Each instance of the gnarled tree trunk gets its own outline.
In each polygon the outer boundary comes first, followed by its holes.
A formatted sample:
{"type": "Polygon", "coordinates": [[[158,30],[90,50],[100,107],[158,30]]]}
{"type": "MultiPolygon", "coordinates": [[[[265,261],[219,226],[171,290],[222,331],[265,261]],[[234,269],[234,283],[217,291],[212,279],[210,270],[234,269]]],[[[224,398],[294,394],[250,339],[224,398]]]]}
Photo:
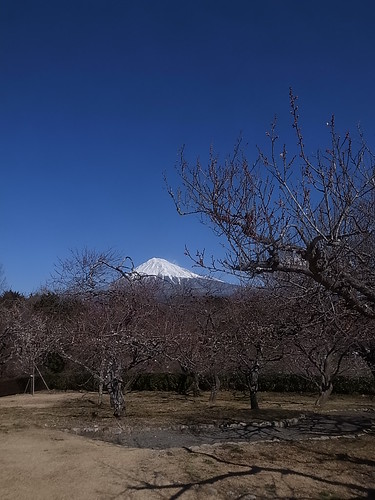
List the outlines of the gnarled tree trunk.
{"type": "Polygon", "coordinates": [[[110,402],[111,406],[114,410],[114,416],[119,418],[123,415],[125,408],[125,403],[123,393],[123,381],[121,375],[120,376],[121,371],[119,367],[116,371],[112,368],[108,370],[106,386],[110,397],[110,402]]]}
{"type": "Polygon", "coordinates": [[[318,398],[315,403],[316,406],[320,406],[326,403],[330,396],[333,390],[333,384],[331,380],[330,380],[326,382],[322,382],[320,389],[320,393],[318,398]]]}
{"type": "Polygon", "coordinates": [[[247,373],[246,376],[247,383],[250,393],[250,404],[251,410],[258,410],[259,408],[258,398],[259,378],[259,366],[257,363],[254,367],[254,369],[247,373]]]}
{"type": "Polygon", "coordinates": [[[199,380],[199,376],[198,373],[194,372],[192,375],[193,380],[191,386],[193,394],[194,397],[198,397],[200,394],[199,380]]]}
{"type": "Polygon", "coordinates": [[[213,403],[215,402],[217,398],[217,394],[220,388],[220,379],[216,372],[211,376],[212,380],[211,387],[211,391],[209,399],[209,401],[213,403]]]}

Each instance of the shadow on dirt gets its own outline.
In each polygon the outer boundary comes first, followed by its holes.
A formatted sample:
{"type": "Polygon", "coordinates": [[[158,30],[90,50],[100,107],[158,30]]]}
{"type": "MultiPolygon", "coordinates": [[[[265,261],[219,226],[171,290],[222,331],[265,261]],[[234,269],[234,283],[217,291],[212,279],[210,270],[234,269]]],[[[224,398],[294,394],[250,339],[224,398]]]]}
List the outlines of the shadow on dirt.
{"type": "MultiPolygon", "coordinates": [[[[250,466],[247,464],[225,460],[212,453],[192,450],[188,448],[183,448],[188,454],[195,455],[205,458],[224,465],[239,468],[243,468],[243,470],[232,471],[216,475],[200,480],[188,482],[171,482],[167,484],[159,485],[145,482],[141,485],[130,488],[137,491],[153,491],[166,492],[170,490],[178,490],[167,498],[171,500],[177,499],[190,490],[199,488],[208,485],[214,485],[220,482],[230,479],[238,479],[253,476],[262,473],[281,474],[281,480],[285,480],[289,476],[293,476],[305,479],[309,479],[319,483],[324,487],[337,487],[344,488],[353,496],[350,498],[359,498],[375,499],[375,490],[367,487],[352,483],[324,478],[315,474],[303,472],[289,468],[261,466],[256,465],[250,466]]],[[[257,497],[251,492],[237,496],[237,500],[244,498],[248,499],[257,497]]],[[[278,496],[278,498],[293,498],[293,492],[289,492],[287,497],[278,496]]],[[[346,457],[342,456],[341,459],[346,461],[346,457]]],[[[351,462],[350,456],[347,462],[351,462]]],[[[290,490],[290,483],[288,487],[290,490]]]]}

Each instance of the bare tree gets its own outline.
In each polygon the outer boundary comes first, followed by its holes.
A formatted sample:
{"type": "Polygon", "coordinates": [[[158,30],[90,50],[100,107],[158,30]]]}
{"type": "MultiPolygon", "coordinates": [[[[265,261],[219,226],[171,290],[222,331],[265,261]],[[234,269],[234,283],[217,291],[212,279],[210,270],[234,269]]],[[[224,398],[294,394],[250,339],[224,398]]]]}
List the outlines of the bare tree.
{"type": "Polygon", "coordinates": [[[193,380],[192,389],[195,396],[199,395],[199,379],[201,372],[201,364],[202,358],[200,336],[195,319],[192,314],[194,300],[190,297],[175,296],[169,299],[166,309],[163,337],[164,351],[164,358],[173,364],[177,364],[182,372],[182,376],[179,388],[179,392],[184,393],[191,389],[186,385],[190,377],[193,380]]]}
{"type": "Polygon", "coordinates": [[[285,330],[292,334],[290,338],[291,344],[297,348],[290,351],[291,364],[297,366],[299,371],[317,386],[319,394],[316,404],[320,405],[325,403],[331,394],[334,387],[334,382],[337,376],[343,373],[349,367],[347,362],[364,334],[357,328],[357,319],[355,314],[345,308],[342,300],[334,297],[325,290],[316,285],[306,289],[306,294],[297,299],[289,297],[285,302],[285,306],[288,310],[288,325],[285,330]]]}
{"type": "Polygon", "coordinates": [[[117,284],[130,279],[134,266],[131,257],[121,257],[114,250],[98,251],[85,248],[82,250],[72,250],[69,257],[65,259],[60,259],[55,266],[54,272],[47,288],[52,290],[59,294],[79,297],[81,299],[94,296],[104,291],[115,288],[117,284]]]}
{"type": "Polygon", "coordinates": [[[209,402],[215,403],[221,384],[220,378],[230,367],[227,361],[227,342],[229,330],[232,329],[230,312],[231,308],[231,302],[230,298],[206,296],[197,301],[196,308],[196,312],[193,311],[200,333],[201,344],[200,349],[202,357],[202,363],[201,372],[208,379],[210,387],[210,393],[209,402]]]}
{"type": "Polygon", "coordinates": [[[375,317],[375,219],[374,215],[375,197],[374,157],[360,132],[355,141],[348,132],[342,138],[336,131],[334,117],[326,124],[330,135],[329,145],[312,156],[308,154],[302,135],[296,96],[290,90],[290,101],[293,127],[296,134],[297,150],[290,154],[285,145],[279,143],[275,121],[268,135],[270,142],[269,155],[259,149],[259,156],[254,165],[250,165],[241,150],[241,141],[237,145],[233,154],[222,164],[211,150],[208,166],[204,167],[198,160],[195,166],[189,165],[182,150],[179,172],[183,186],[177,191],[168,189],[180,214],[197,214],[228,242],[227,257],[221,261],[207,262],[203,251],[198,253],[196,259],[199,265],[218,267],[250,277],[277,272],[287,274],[302,274],[313,280],[330,292],[344,299],[348,307],[365,316],[375,317]]]}
{"type": "Polygon", "coordinates": [[[266,290],[257,290],[245,289],[233,298],[231,311],[232,319],[232,329],[228,331],[226,342],[226,356],[231,359],[233,369],[243,374],[249,392],[251,409],[255,410],[259,408],[258,398],[259,378],[265,369],[274,363],[282,359],[287,346],[282,325],[282,315],[272,295],[266,290]]]}
{"type": "Polygon", "coordinates": [[[202,376],[208,381],[211,389],[210,396],[210,401],[215,402],[220,386],[220,375],[226,371],[226,341],[229,324],[229,316],[227,310],[229,306],[228,298],[208,296],[192,296],[189,300],[183,299],[179,305],[179,311],[176,315],[176,307],[172,304],[172,320],[174,324],[173,333],[170,337],[169,344],[169,357],[179,363],[183,372],[193,378],[193,394],[199,395],[199,380],[202,376]]]}
{"type": "Polygon", "coordinates": [[[47,355],[54,350],[57,344],[57,337],[51,333],[47,326],[48,319],[42,311],[36,311],[31,300],[17,300],[8,311],[7,318],[7,332],[11,339],[12,346],[10,352],[12,363],[16,371],[30,375],[31,387],[31,393],[34,394],[35,380],[35,372],[42,376],[38,366],[45,360],[47,355]]]}
{"type": "Polygon", "coordinates": [[[11,318],[13,315],[13,310],[17,304],[25,300],[19,293],[11,291],[6,291],[0,297],[0,363],[1,371],[3,372],[9,369],[9,363],[11,360],[14,353],[14,345],[15,341],[11,327],[11,318]]]}
{"type": "Polygon", "coordinates": [[[80,300],[82,307],[66,322],[61,324],[65,331],[65,335],[61,336],[60,352],[66,357],[81,365],[99,381],[99,403],[105,386],[109,394],[115,417],[121,417],[125,408],[123,393],[124,383],[123,376],[154,357],[159,345],[155,331],[154,323],[156,311],[156,303],[153,297],[142,284],[140,278],[130,273],[133,267],[130,258],[120,259],[112,252],[98,252],[85,250],[81,252],[73,252],[72,257],[59,263],[56,270],[56,282],[58,290],[65,296],[72,296],[80,300]]]}
{"type": "MultiPolygon", "coordinates": [[[[125,404],[123,395],[124,381],[124,375],[129,373],[155,355],[156,341],[152,336],[150,331],[146,326],[147,322],[145,316],[152,314],[152,307],[141,298],[117,291],[116,293],[106,294],[84,303],[80,313],[65,325],[65,332],[60,351],[67,358],[79,364],[95,377],[99,386],[99,404],[100,404],[104,386],[109,393],[112,406],[116,417],[121,417],[125,409],[125,404]]],[[[152,323],[150,319],[148,326],[152,323]]]]}
{"type": "MultiPolygon", "coordinates": [[[[226,243],[226,258],[207,260],[204,250],[199,250],[195,256],[186,251],[198,265],[237,274],[247,279],[257,276],[266,281],[272,275],[290,282],[298,282],[298,277],[303,276],[345,302],[346,308],[357,313],[358,317],[373,322],[375,315],[375,167],[374,155],[367,144],[361,131],[354,135],[347,132],[341,136],[337,131],[333,115],[326,125],[328,136],[327,144],[313,154],[305,145],[300,122],[297,98],[290,89],[290,107],[297,148],[280,143],[275,119],[268,134],[269,148],[267,152],[259,148],[256,163],[249,163],[242,149],[242,140],[238,141],[232,155],[221,163],[211,148],[207,167],[198,160],[195,165],[190,165],[182,149],[179,170],[182,185],[176,190],[168,188],[180,215],[196,214],[226,243]]],[[[375,341],[372,328],[368,328],[367,341],[358,344],[358,350],[374,372],[375,361],[375,341]]]]}

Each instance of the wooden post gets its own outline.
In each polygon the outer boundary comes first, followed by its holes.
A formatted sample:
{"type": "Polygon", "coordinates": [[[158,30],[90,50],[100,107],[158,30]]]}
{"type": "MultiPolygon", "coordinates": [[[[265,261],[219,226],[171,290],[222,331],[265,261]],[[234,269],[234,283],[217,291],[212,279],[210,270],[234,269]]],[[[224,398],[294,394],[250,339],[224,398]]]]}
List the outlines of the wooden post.
{"type": "Polygon", "coordinates": [[[35,371],[34,373],[30,375],[31,383],[31,395],[34,395],[35,391],[35,371]]]}
{"type": "Polygon", "coordinates": [[[34,370],[36,369],[38,371],[39,375],[41,378],[47,390],[50,391],[50,389],[47,384],[42,374],[37,366],[37,365],[34,364],[34,370]]]}

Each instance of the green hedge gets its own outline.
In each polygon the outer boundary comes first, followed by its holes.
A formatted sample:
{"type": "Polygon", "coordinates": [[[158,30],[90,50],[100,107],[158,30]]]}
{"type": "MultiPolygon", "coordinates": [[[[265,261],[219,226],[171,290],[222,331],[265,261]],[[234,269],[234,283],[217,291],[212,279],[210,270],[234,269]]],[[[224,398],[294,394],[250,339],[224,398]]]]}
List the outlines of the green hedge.
{"type": "Polygon", "coordinates": [[[44,377],[50,389],[63,390],[79,390],[94,391],[98,390],[98,381],[90,374],[86,372],[66,371],[60,373],[45,373],[44,377]]]}
{"type": "MultiPolygon", "coordinates": [[[[140,374],[132,386],[132,389],[141,391],[146,390],[173,391],[181,393],[186,392],[191,385],[193,381],[192,377],[183,374],[159,373],[153,374],[140,374]]],[[[314,382],[296,374],[273,374],[260,377],[259,384],[259,390],[263,392],[317,392],[317,387],[314,382]]],[[[352,394],[356,393],[365,394],[374,394],[374,380],[365,377],[351,378],[342,376],[336,378],[334,385],[334,392],[338,394],[352,394]]],[[[247,391],[246,381],[241,374],[225,375],[220,378],[222,389],[230,390],[247,391]]],[[[209,380],[202,377],[200,380],[200,388],[203,390],[210,390],[209,380]]]]}
{"type": "MultiPolygon", "coordinates": [[[[186,374],[170,373],[154,373],[150,374],[144,373],[137,376],[131,384],[131,389],[139,391],[173,391],[183,394],[189,391],[193,381],[192,377],[186,374]]],[[[317,387],[313,382],[295,374],[269,374],[259,378],[259,391],[264,392],[317,392],[317,387]]],[[[88,373],[76,371],[65,371],[61,373],[47,373],[43,375],[51,389],[66,390],[98,390],[98,381],[88,373]]],[[[375,385],[372,379],[364,377],[352,378],[341,376],[334,381],[334,393],[341,394],[374,394],[375,385]]],[[[240,374],[229,374],[221,377],[221,388],[225,390],[234,390],[246,392],[247,388],[245,378],[240,374]]],[[[210,384],[208,378],[200,377],[200,390],[210,390],[210,384]]],[[[127,382],[131,379],[125,376],[123,381],[127,382]]]]}

